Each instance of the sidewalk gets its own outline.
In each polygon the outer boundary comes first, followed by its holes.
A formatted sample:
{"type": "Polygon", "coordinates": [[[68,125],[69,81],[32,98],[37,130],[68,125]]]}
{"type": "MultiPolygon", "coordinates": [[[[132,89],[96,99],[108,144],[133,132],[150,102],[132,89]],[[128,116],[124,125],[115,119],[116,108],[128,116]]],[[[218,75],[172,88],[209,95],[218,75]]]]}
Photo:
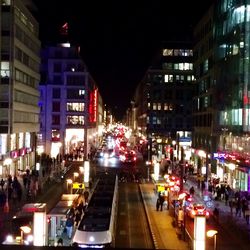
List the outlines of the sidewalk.
{"type": "Polygon", "coordinates": [[[4,211],[4,206],[0,206],[0,244],[5,240],[6,234],[10,232],[11,225],[11,221],[14,215],[22,208],[24,204],[29,203],[47,203],[47,211],[51,209],[54,205],[56,198],[56,197],[60,197],[60,196],[63,191],[63,187],[62,183],[59,183],[52,179],[49,183],[47,180],[49,176],[50,175],[45,175],[44,177],[40,176],[39,179],[39,185],[43,186],[43,190],[41,189],[38,193],[36,197],[34,198],[31,197],[27,198],[27,191],[24,186],[22,176],[18,176],[18,180],[21,186],[22,190],[22,197],[20,203],[19,201],[13,202],[13,200],[9,200],[8,205],[9,203],[9,211],[7,212],[4,211]]]}
{"type": "Polygon", "coordinates": [[[159,249],[184,250],[188,249],[188,243],[184,241],[179,239],[176,232],[176,228],[172,226],[173,217],[169,214],[169,210],[162,209],[164,211],[156,211],[156,204],[157,196],[154,191],[154,183],[146,183],[144,184],[140,184],[140,190],[144,204],[144,205],[149,223],[150,229],[153,239],[155,249],[159,249]]]}

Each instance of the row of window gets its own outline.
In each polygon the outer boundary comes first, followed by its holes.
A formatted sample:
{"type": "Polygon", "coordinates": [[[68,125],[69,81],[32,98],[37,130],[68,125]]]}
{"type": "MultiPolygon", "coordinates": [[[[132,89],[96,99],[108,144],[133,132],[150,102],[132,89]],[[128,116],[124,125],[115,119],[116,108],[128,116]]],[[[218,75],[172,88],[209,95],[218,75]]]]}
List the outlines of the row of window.
{"type": "Polygon", "coordinates": [[[191,129],[192,125],[192,121],[191,118],[187,118],[187,119],[179,117],[174,118],[174,119],[167,117],[162,117],[154,116],[150,119],[148,116],[147,119],[147,123],[151,128],[162,129],[180,128],[191,129]]]}
{"type": "Polygon", "coordinates": [[[39,44],[38,46],[34,41],[33,41],[31,37],[26,34],[16,23],[15,26],[15,37],[19,40],[26,46],[30,49],[38,56],[39,56],[40,50],[39,44]]]}
{"type": "Polygon", "coordinates": [[[184,56],[186,57],[193,56],[193,50],[191,49],[163,49],[163,56],[184,56]]]}
{"type": "MultiPolygon", "coordinates": [[[[67,98],[70,99],[84,99],[85,91],[84,89],[68,89],[67,92],[67,98]]],[[[60,99],[61,97],[61,89],[59,88],[53,88],[52,93],[52,98],[55,99],[60,99]]]]}
{"type": "Polygon", "coordinates": [[[166,82],[173,82],[180,83],[187,82],[191,82],[195,81],[195,79],[194,75],[190,75],[184,74],[186,75],[178,74],[164,74],[166,75],[157,74],[152,76],[152,80],[154,84],[166,82]]]}
{"type": "MultiPolygon", "coordinates": [[[[70,85],[83,86],[85,85],[85,76],[81,75],[67,75],[66,78],[66,85],[70,85]]],[[[59,85],[60,85],[64,84],[63,80],[63,76],[61,74],[59,75],[55,75],[53,76],[53,80],[52,84],[59,85]]]]}
{"type": "Polygon", "coordinates": [[[53,72],[58,73],[65,72],[63,71],[68,71],[68,72],[70,71],[75,72],[73,71],[82,72],[84,71],[84,65],[81,63],[68,63],[64,65],[63,63],[59,62],[55,62],[53,65],[53,72]]]}
{"type": "MultiPolygon", "coordinates": [[[[67,111],[72,112],[83,112],[84,110],[84,103],[67,103],[67,108],[66,106],[67,111]]],[[[60,112],[61,108],[61,103],[59,102],[53,102],[52,105],[52,112],[60,112]]]]}
{"type": "Polygon", "coordinates": [[[14,122],[21,123],[38,123],[39,121],[39,114],[32,113],[28,112],[18,111],[14,111],[14,122]]]}
{"type": "Polygon", "coordinates": [[[39,100],[40,99],[36,96],[33,96],[29,93],[28,95],[27,93],[16,90],[14,90],[14,101],[18,102],[23,103],[34,106],[37,106],[37,104],[39,100]]]}
{"type": "Polygon", "coordinates": [[[183,71],[188,70],[193,70],[193,63],[174,63],[166,62],[162,64],[162,68],[165,70],[179,70],[183,71]]]}
{"type": "Polygon", "coordinates": [[[25,65],[32,69],[36,72],[39,72],[39,63],[38,63],[34,60],[28,55],[19,48],[16,45],[15,50],[15,59],[19,60],[21,62],[25,65]]]}
{"type": "MultiPolygon", "coordinates": [[[[150,98],[152,103],[153,102],[159,102],[163,103],[166,100],[179,100],[188,101],[192,100],[193,96],[192,95],[192,89],[182,89],[176,90],[168,89],[164,90],[160,89],[154,89],[152,92],[150,98]]],[[[149,104],[150,106],[150,103],[149,104]]]]}
{"type": "Polygon", "coordinates": [[[168,111],[166,110],[171,111],[173,110],[173,104],[165,103],[153,103],[152,105],[152,109],[155,110],[161,110],[168,111]]]}
{"type": "Polygon", "coordinates": [[[172,82],[178,83],[187,82],[191,82],[195,81],[195,79],[194,75],[179,75],[168,74],[164,75],[164,81],[165,83],[169,82],[174,83],[172,82]]]}
{"type": "Polygon", "coordinates": [[[34,26],[23,12],[16,6],[15,7],[15,15],[23,24],[24,25],[28,28],[27,29],[38,37],[39,33],[38,35],[38,31],[37,28],[36,30],[34,26]]]}
{"type": "MultiPolygon", "coordinates": [[[[84,125],[84,116],[83,116],[69,115],[71,116],[66,116],[67,125],[84,125]]],[[[52,115],[52,125],[60,125],[60,115],[52,115]]]]}
{"type": "Polygon", "coordinates": [[[20,69],[15,68],[15,80],[25,84],[26,85],[27,85],[33,88],[37,89],[38,83],[35,78],[31,76],[26,73],[19,70],[20,69]]]}

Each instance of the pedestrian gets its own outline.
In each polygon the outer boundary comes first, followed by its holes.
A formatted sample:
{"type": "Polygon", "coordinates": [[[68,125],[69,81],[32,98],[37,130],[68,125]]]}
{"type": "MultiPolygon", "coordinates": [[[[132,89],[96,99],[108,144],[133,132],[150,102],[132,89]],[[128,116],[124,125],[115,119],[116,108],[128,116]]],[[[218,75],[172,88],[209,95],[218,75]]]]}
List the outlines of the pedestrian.
{"type": "Polygon", "coordinates": [[[225,205],[229,204],[228,203],[229,197],[229,193],[227,189],[225,189],[225,195],[224,193],[225,199],[225,205]]]}
{"type": "Polygon", "coordinates": [[[216,206],[213,211],[213,214],[216,222],[219,223],[219,210],[216,206]]]}
{"type": "Polygon", "coordinates": [[[241,199],[239,196],[236,201],[236,217],[238,214],[240,218],[241,216],[241,209],[242,211],[241,203],[241,199]]]}
{"type": "Polygon", "coordinates": [[[0,182],[1,189],[3,192],[4,188],[5,182],[3,179],[3,177],[0,182]]]}
{"type": "Polygon", "coordinates": [[[77,227],[79,223],[79,222],[81,219],[81,215],[82,215],[78,209],[76,209],[75,214],[75,226],[77,227]]]}
{"type": "Polygon", "coordinates": [[[57,246],[63,246],[63,239],[61,238],[59,238],[57,242],[57,246]]]}
{"type": "Polygon", "coordinates": [[[68,215],[67,217],[66,224],[67,235],[70,240],[72,236],[72,234],[74,222],[73,216],[72,215],[68,215]]]}
{"type": "Polygon", "coordinates": [[[189,191],[190,195],[193,196],[195,191],[193,186],[192,186],[189,191]]]}
{"type": "Polygon", "coordinates": [[[157,198],[156,205],[156,210],[159,211],[160,203],[160,198],[157,198]]]}
{"type": "Polygon", "coordinates": [[[249,225],[249,221],[250,211],[248,207],[247,210],[245,212],[245,217],[247,224],[248,225],[249,225]]]}
{"type": "Polygon", "coordinates": [[[160,198],[160,210],[162,211],[163,210],[163,206],[165,199],[163,195],[160,195],[159,200],[160,198]]]}
{"type": "Polygon", "coordinates": [[[233,212],[234,202],[231,198],[229,201],[229,204],[231,216],[233,215],[233,212]]]}

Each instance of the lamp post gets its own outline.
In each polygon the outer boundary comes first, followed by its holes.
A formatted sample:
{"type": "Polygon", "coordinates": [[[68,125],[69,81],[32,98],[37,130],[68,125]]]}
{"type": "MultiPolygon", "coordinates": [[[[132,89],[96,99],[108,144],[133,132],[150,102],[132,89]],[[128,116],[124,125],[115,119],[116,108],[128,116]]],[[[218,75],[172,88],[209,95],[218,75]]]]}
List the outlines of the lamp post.
{"type": "Polygon", "coordinates": [[[150,179],[150,170],[151,162],[150,161],[146,161],[147,169],[147,179],[148,183],[150,179]]]}
{"type": "Polygon", "coordinates": [[[218,249],[217,248],[217,237],[218,231],[216,230],[211,230],[207,231],[207,237],[212,238],[213,236],[214,240],[214,250],[218,249]]]}
{"type": "MultiPolygon", "coordinates": [[[[72,179],[68,179],[66,180],[67,186],[67,192],[69,192],[69,186],[70,184],[70,188],[73,182],[72,179]]],[[[70,195],[72,192],[72,187],[70,190],[70,195]]]]}
{"type": "Polygon", "coordinates": [[[28,226],[22,226],[20,227],[21,233],[21,244],[25,243],[24,242],[24,234],[29,234],[31,232],[31,228],[28,226]]]}
{"type": "Polygon", "coordinates": [[[78,172],[74,172],[73,174],[74,178],[73,179],[75,183],[76,179],[79,175],[79,173],[78,172]]]}

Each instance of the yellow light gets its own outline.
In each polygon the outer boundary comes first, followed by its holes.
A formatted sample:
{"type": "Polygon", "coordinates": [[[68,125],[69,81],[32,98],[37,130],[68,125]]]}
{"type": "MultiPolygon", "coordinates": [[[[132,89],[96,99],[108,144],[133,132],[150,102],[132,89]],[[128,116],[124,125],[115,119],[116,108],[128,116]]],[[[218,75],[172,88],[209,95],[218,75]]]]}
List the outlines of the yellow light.
{"type": "Polygon", "coordinates": [[[25,234],[29,234],[31,232],[31,228],[28,226],[21,226],[20,228],[25,234]]]}
{"type": "Polygon", "coordinates": [[[73,180],[72,182],[72,179],[68,179],[66,180],[68,184],[72,184],[73,180]]]}
{"type": "Polygon", "coordinates": [[[218,232],[217,230],[211,230],[207,231],[207,237],[210,237],[211,238],[215,236],[218,232]]]}
{"type": "Polygon", "coordinates": [[[235,164],[231,163],[229,163],[228,166],[230,170],[235,170],[235,164]]]}
{"type": "Polygon", "coordinates": [[[79,175],[79,173],[75,172],[74,173],[74,177],[78,177],[79,175]]]}
{"type": "Polygon", "coordinates": [[[8,158],[4,160],[4,165],[10,165],[12,163],[12,159],[10,158],[8,158]]]}

